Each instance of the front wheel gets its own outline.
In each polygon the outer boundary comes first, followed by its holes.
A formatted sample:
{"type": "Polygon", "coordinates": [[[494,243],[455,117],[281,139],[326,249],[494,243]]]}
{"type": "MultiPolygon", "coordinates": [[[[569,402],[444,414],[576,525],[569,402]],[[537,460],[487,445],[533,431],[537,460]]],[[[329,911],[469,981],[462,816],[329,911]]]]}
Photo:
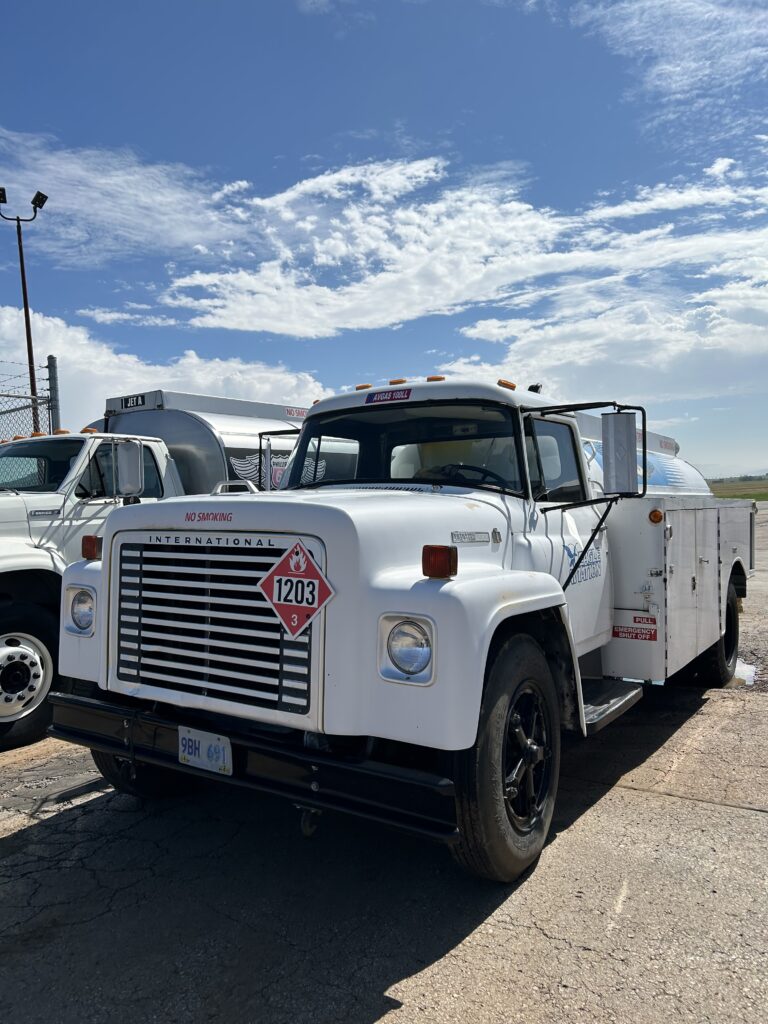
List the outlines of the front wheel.
{"type": "Polygon", "coordinates": [[[457,808],[460,842],[451,851],[460,865],[474,874],[497,881],[513,882],[537,859],[545,843],[554,810],[560,767],[560,720],[558,695],[548,665],[539,645],[529,637],[521,635],[504,642],[490,670],[482,703],[477,739],[473,747],[456,755],[457,808]]]}
{"type": "Polygon", "coordinates": [[[0,742],[4,747],[17,746],[34,741],[44,735],[51,720],[51,709],[47,697],[57,676],[58,622],[53,612],[43,606],[19,603],[0,613],[0,742]]]}

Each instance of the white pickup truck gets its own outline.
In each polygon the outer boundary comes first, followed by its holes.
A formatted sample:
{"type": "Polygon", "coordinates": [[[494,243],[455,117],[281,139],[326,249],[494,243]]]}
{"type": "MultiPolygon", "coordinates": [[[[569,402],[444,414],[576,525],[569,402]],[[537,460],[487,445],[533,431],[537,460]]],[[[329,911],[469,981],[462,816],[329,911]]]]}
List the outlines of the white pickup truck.
{"type": "Polygon", "coordinates": [[[547,836],[558,785],[561,729],[590,734],[626,711],[652,686],[696,660],[709,685],[723,684],[734,672],[738,647],[738,604],[753,568],[753,505],[715,500],[698,472],[676,457],[674,441],[648,451],[644,412],[608,402],[601,435],[585,441],[577,425],[595,404],[562,405],[503,381],[493,384],[435,378],[424,382],[358,390],[324,400],[310,409],[279,490],[271,494],[219,495],[120,509],[107,522],[102,558],[79,561],[65,573],[61,617],[61,671],[79,680],[77,692],[54,696],[53,736],[89,746],[103,776],[124,792],[147,796],[171,793],[200,775],[282,795],[301,807],[309,829],[322,809],[344,811],[447,842],[461,865],[483,877],[509,882],[536,859],[547,836]]]}
{"type": "Polygon", "coordinates": [[[102,534],[108,516],[120,502],[121,481],[117,478],[120,448],[132,442],[140,456],[143,482],[141,501],[210,491],[220,480],[259,480],[261,434],[275,431],[272,471],[276,479],[296,436],[283,436],[282,431],[296,432],[305,410],[269,404],[178,393],[160,390],[108,399],[104,418],[75,435],[61,429],[54,435],[17,438],[0,445],[0,742],[22,743],[44,734],[51,717],[46,695],[57,680],[58,618],[62,575],[67,564],[81,556],[82,536],[102,534]]]}

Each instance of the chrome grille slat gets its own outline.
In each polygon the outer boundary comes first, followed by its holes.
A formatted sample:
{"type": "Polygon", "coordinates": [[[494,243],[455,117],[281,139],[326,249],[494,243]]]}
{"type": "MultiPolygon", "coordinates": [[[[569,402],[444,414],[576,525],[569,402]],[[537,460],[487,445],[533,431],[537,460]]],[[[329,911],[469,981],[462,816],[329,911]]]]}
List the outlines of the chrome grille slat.
{"type": "MultiPolygon", "coordinates": [[[[279,655],[279,647],[272,647],[257,644],[251,645],[231,642],[225,640],[217,641],[194,637],[187,635],[185,639],[185,645],[204,646],[212,648],[241,651],[257,654],[266,654],[279,655]]],[[[172,634],[165,634],[152,631],[144,630],[140,634],[138,630],[123,630],[123,636],[133,636],[152,641],[172,639],[172,634]]],[[[292,650],[288,651],[284,650],[284,657],[292,659],[308,659],[308,650],[292,650]]],[[[154,645],[143,643],[141,648],[145,651],[155,649],[154,645]]],[[[139,643],[125,640],[122,645],[139,647],[139,643]]],[[[163,649],[171,653],[177,652],[178,648],[168,647],[163,649]]]]}
{"type": "MultiPolygon", "coordinates": [[[[150,591],[148,596],[157,599],[168,599],[177,602],[181,596],[185,601],[198,602],[204,604],[209,603],[209,596],[191,595],[182,594],[178,591],[166,591],[162,592],[150,591]]],[[[219,603],[223,604],[241,605],[246,607],[256,605],[261,608],[269,607],[264,597],[260,597],[254,601],[249,601],[241,598],[231,597],[219,603]]],[[[129,597],[140,597],[141,591],[135,587],[128,591],[121,587],[121,596],[129,597]]],[[[171,585],[169,580],[166,585],[171,585]]]]}
{"type": "MultiPolygon", "coordinates": [[[[254,578],[253,583],[239,584],[226,581],[220,582],[214,580],[204,581],[180,579],[176,576],[173,581],[179,592],[190,589],[207,591],[214,590],[221,592],[252,592],[261,575],[254,578]]],[[[123,578],[122,592],[127,594],[140,592],[136,589],[139,585],[146,593],[147,588],[167,586],[169,582],[167,577],[154,577],[143,575],[141,580],[123,578]]],[[[214,577],[218,574],[210,573],[210,576],[214,577]]]]}
{"type": "MultiPolygon", "coordinates": [[[[236,612],[214,612],[204,608],[187,609],[189,614],[208,618],[220,618],[228,621],[232,619],[239,621],[253,621],[262,624],[273,624],[276,631],[280,630],[280,624],[268,607],[264,609],[268,614],[249,615],[236,612]]],[[[168,613],[176,610],[177,606],[156,605],[145,600],[141,604],[124,601],[121,602],[121,607],[131,613],[143,609],[159,613],[168,613]]],[[[245,602],[239,602],[237,607],[246,607],[245,602]]],[[[125,619],[129,617],[124,611],[122,614],[125,619]]],[[[186,628],[186,623],[182,623],[182,628],[186,628]]]]}
{"type": "MultiPolygon", "coordinates": [[[[185,621],[181,621],[177,619],[164,619],[146,615],[142,616],[140,621],[138,615],[121,615],[124,631],[129,632],[135,629],[139,621],[144,625],[164,627],[187,632],[194,629],[203,629],[208,625],[212,626],[211,632],[221,631],[233,635],[259,638],[264,639],[274,639],[278,638],[280,631],[279,623],[275,623],[275,628],[271,631],[267,629],[246,629],[224,625],[218,625],[214,627],[214,623],[199,623],[192,620],[190,612],[190,618],[185,621]]],[[[254,620],[260,625],[269,624],[269,620],[264,617],[258,618],[254,616],[242,616],[238,618],[247,621],[254,620]]],[[[303,635],[294,640],[286,641],[292,645],[308,646],[307,637],[303,635]]],[[[215,617],[226,620],[235,617],[225,613],[215,617]]],[[[207,617],[212,618],[214,613],[208,613],[207,617]]]]}
{"type": "Polygon", "coordinates": [[[117,678],[133,684],[140,682],[225,701],[271,708],[301,715],[308,713],[310,706],[312,651],[311,629],[295,640],[286,634],[275,612],[255,586],[284,554],[287,543],[265,550],[232,546],[225,549],[203,544],[175,544],[158,535],[147,542],[126,541],[121,545],[117,625],[117,678]]]}
{"type": "MultiPolygon", "coordinates": [[[[273,564],[283,555],[285,549],[250,549],[235,547],[225,549],[213,548],[207,554],[205,548],[195,546],[171,545],[171,550],[150,549],[144,560],[150,562],[161,560],[177,560],[183,553],[190,562],[198,560],[210,562],[231,561],[238,565],[245,559],[257,561],[264,561],[273,564]]],[[[128,565],[138,564],[142,561],[141,552],[132,551],[124,549],[123,564],[128,565]]]]}

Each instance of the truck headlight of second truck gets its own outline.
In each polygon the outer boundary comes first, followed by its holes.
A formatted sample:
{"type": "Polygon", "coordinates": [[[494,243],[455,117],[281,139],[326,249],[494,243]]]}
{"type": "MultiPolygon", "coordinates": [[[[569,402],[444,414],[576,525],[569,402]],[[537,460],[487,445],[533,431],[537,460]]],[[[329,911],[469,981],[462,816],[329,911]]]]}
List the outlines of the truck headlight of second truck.
{"type": "Polygon", "coordinates": [[[71,622],[74,629],[78,634],[89,636],[93,633],[95,614],[95,596],[92,591],[82,588],[68,588],[68,600],[71,622]]]}

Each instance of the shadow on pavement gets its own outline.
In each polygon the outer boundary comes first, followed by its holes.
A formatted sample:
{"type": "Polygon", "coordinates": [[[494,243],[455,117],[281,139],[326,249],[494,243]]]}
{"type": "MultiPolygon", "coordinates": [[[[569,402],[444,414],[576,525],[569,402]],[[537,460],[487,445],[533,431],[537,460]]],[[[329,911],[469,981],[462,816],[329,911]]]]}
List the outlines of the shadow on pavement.
{"type": "Polygon", "coordinates": [[[691,718],[705,706],[707,698],[699,688],[668,685],[664,687],[647,687],[642,699],[631,709],[600,732],[586,739],[571,735],[564,737],[561,767],[561,782],[549,841],[573,824],[583,813],[593,806],[624,776],[647,761],[650,756],[659,749],[691,718]]]}
{"type": "MultiPolygon", "coordinates": [[[[369,1024],[400,1004],[386,993],[396,982],[419,973],[449,953],[507,900],[515,888],[480,882],[462,874],[441,848],[338,816],[325,818],[312,840],[301,838],[297,811],[276,799],[210,786],[194,800],[145,806],[127,797],[107,793],[58,813],[0,841],[0,961],[3,1019],[51,1023],[178,1021],[275,1024],[294,1021],[369,1024]]],[[[590,742],[567,741],[563,764],[563,782],[553,833],[564,830],[603,795],[612,782],[651,754],[703,704],[698,693],[667,694],[661,707],[639,706],[590,742]]]]}

